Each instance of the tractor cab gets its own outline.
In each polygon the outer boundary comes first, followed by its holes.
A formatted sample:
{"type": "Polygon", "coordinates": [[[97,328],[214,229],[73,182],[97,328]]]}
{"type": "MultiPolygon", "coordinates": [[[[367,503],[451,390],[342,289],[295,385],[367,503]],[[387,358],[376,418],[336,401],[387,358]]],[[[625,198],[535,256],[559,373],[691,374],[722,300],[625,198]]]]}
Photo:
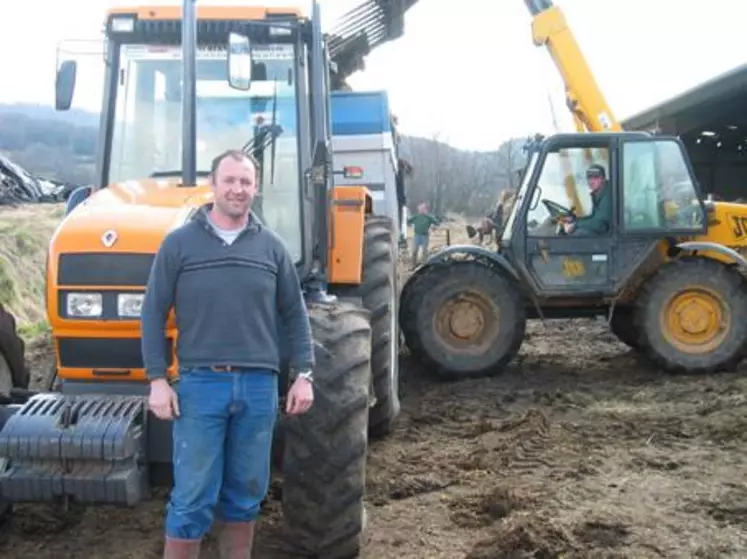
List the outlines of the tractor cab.
{"type": "MultiPolygon", "coordinates": [[[[316,143],[328,143],[327,85],[329,66],[318,18],[309,18],[292,8],[236,7],[221,8],[197,7],[194,40],[185,40],[177,14],[169,7],[116,8],[109,12],[106,24],[106,85],[103,99],[100,154],[97,163],[97,182],[99,187],[138,183],[141,189],[158,189],[166,185],[183,187],[186,191],[173,197],[183,200],[206,186],[211,160],[224,150],[242,148],[260,161],[259,193],[254,204],[255,213],[284,239],[303,276],[311,268],[312,248],[306,240],[314,226],[313,186],[306,185],[316,143]],[[194,72],[183,73],[184,63],[194,60],[194,72]]],[[[76,60],[64,61],[58,72],[56,105],[59,111],[70,107],[75,87],[76,60]]]]}
{"type": "Polygon", "coordinates": [[[558,134],[544,140],[532,151],[513,211],[504,230],[501,245],[509,250],[511,263],[526,279],[526,284],[537,297],[544,299],[557,295],[612,296],[618,293],[644,258],[657,247],[662,239],[699,235],[707,231],[706,209],[684,148],[678,139],[641,133],[558,134]]]}

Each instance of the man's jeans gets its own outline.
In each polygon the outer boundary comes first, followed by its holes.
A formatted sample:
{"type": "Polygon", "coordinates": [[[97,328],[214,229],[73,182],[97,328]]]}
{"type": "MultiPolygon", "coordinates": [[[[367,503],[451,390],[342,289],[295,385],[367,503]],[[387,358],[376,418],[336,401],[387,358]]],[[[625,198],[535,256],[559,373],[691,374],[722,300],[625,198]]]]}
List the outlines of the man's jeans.
{"type": "Polygon", "coordinates": [[[180,415],[173,421],[173,463],[174,485],[167,508],[166,535],[173,538],[200,539],[210,530],[214,518],[229,522],[243,522],[255,520],[268,489],[271,464],[271,448],[278,405],[278,379],[274,372],[260,369],[235,372],[215,372],[208,368],[181,369],[180,380],[174,386],[179,399],[180,415]]]}
{"type": "Polygon", "coordinates": [[[422,258],[424,262],[428,255],[429,237],[428,235],[419,235],[415,234],[413,239],[412,258],[412,266],[415,267],[418,262],[418,253],[420,248],[422,248],[422,258]]]}

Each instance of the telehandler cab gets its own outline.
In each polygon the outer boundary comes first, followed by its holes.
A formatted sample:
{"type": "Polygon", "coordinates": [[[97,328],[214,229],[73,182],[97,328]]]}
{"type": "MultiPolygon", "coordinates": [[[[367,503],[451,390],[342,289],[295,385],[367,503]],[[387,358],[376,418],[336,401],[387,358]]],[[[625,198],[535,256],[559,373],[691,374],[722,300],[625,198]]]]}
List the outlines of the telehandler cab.
{"type": "MultiPolygon", "coordinates": [[[[61,392],[35,395],[22,404],[0,407],[0,497],[8,501],[68,501],[132,505],[150,497],[153,486],[171,486],[171,425],[150,414],[146,407],[148,389],[140,349],[140,307],[153,258],[165,234],[189,220],[212,196],[207,179],[211,158],[226,149],[244,146],[262,161],[257,211],[284,240],[297,265],[316,343],[315,404],[307,414],[296,418],[279,417],[276,443],[283,478],[282,503],[289,544],[303,554],[330,558],[355,556],[360,549],[365,517],[364,502],[368,435],[386,435],[398,415],[397,228],[390,217],[372,215],[370,191],[360,186],[332,186],[334,170],[330,147],[329,100],[330,62],[317,1],[309,18],[293,8],[246,6],[195,6],[195,0],[185,0],[183,6],[111,8],[106,18],[106,80],[101,119],[97,187],[72,194],[68,212],[49,244],[46,295],[61,392]]],[[[71,106],[76,75],[76,61],[65,61],[57,71],[57,109],[65,110],[71,106]]],[[[163,337],[171,355],[170,378],[177,378],[176,331],[172,315],[163,337]]],[[[281,392],[287,388],[287,371],[282,370],[281,392]]]]}
{"type": "Polygon", "coordinates": [[[643,352],[667,371],[705,372],[734,367],[744,356],[747,344],[747,324],[741,318],[747,310],[747,283],[742,273],[747,266],[747,237],[740,225],[747,222],[747,205],[705,202],[683,145],[678,138],[623,131],[605,99],[559,7],[548,0],[524,0],[532,18],[533,42],[547,47],[566,85],[567,103],[580,133],[554,135],[533,144],[517,198],[503,230],[497,253],[476,245],[450,246],[433,255],[404,285],[400,301],[400,323],[408,348],[440,374],[451,379],[496,374],[519,352],[528,318],[564,318],[607,315],[612,331],[626,344],[643,352]],[[594,163],[604,167],[612,208],[607,230],[596,234],[565,233],[560,224],[588,214],[594,206],[584,182],[586,171],[594,163]]]}

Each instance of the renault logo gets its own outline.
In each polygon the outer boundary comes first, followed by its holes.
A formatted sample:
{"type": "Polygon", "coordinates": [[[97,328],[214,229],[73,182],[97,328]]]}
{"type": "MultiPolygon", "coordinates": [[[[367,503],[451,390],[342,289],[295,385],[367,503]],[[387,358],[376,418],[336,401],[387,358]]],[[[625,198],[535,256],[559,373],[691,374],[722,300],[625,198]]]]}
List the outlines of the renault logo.
{"type": "Polygon", "coordinates": [[[103,244],[106,248],[110,248],[114,245],[118,238],[117,233],[113,230],[108,230],[102,235],[101,240],[103,244]]]}

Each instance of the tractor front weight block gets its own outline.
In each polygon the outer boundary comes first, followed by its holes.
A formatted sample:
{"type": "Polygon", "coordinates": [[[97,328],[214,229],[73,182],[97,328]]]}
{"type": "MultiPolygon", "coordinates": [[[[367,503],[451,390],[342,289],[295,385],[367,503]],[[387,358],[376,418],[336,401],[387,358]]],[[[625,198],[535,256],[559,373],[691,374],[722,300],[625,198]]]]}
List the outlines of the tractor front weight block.
{"type": "Polygon", "coordinates": [[[67,500],[84,503],[107,503],[131,506],[150,497],[147,462],[145,454],[147,410],[143,396],[67,396],[56,394],[41,394],[32,397],[4,422],[0,429],[0,498],[12,502],[47,502],[67,500]]]}

